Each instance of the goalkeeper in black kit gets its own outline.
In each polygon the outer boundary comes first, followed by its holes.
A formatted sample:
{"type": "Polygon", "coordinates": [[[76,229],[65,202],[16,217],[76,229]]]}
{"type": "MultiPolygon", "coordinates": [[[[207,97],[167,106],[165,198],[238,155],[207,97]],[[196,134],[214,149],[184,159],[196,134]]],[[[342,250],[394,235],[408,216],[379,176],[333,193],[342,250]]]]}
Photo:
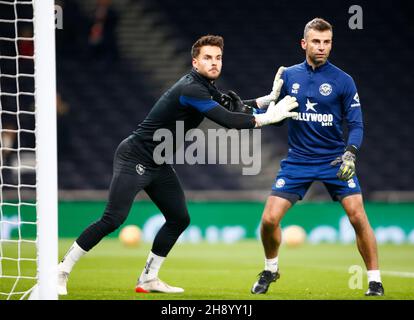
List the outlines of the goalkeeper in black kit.
{"type": "MultiPolygon", "coordinates": [[[[154,140],[154,133],[159,129],[168,129],[175,137],[176,121],[183,121],[185,132],[198,126],[205,117],[227,128],[244,129],[257,128],[282,121],[298,114],[290,111],[298,106],[296,99],[288,96],[276,104],[275,100],[279,93],[283,82],[280,78],[280,72],[276,75],[272,92],[268,95],[256,99],[243,101],[233,91],[223,95],[217,88],[214,82],[219,76],[222,69],[223,37],[208,35],[200,38],[192,45],[192,70],[167,90],[155,104],[145,119],[131,135],[120,143],[115,153],[112,180],[110,186],[108,202],[102,217],[84,230],[70,248],[58,267],[58,293],[62,295],[67,294],[67,283],[70,272],[77,261],[97,244],[101,239],[121,226],[126,219],[137,193],[144,190],[164,215],[166,221],[156,235],[146,263],[135,287],[135,291],[141,293],[155,292],[178,293],[185,291],[181,288],[170,286],[158,278],[158,272],[163,262],[181,234],[186,229],[190,222],[183,189],[173,167],[166,163],[160,164],[155,162],[153,152],[159,142],[154,140]]],[[[181,143],[176,140],[174,148],[181,143]]]]}

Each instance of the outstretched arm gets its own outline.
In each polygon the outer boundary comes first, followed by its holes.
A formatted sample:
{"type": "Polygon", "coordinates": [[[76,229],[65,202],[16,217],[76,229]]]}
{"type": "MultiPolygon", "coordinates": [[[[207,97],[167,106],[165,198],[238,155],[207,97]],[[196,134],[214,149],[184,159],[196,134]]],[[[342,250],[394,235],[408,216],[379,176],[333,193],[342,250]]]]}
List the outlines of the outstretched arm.
{"type": "Polygon", "coordinates": [[[198,87],[194,88],[187,88],[183,92],[179,99],[182,105],[191,107],[197,110],[213,121],[227,128],[244,129],[250,129],[280,122],[289,117],[297,116],[297,112],[292,112],[290,111],[298,106],[296,99],[289,96],[287,96],[276,104],[273,100],[270,104],[268,108],[264,113],[253,115],[244,111],[244,105],[240,98],[233,92],[229,92],[232,102],[230,105],[233,112],[224,107],[218,102],[212,99],[209,93],[198,87]]]}
{"type": "Polygon", "coordinates": [[[220,105],[218,105],[203,114],[206,116],[206,117],[222,126],[227,128],[242,129],[250,129],[255,127],[256,123],[254,115],[243,113],[235,112],[231,112],[226,109],[220,105]]]}
{"type": "Polygon", "coordinates": [[[265,113],[252,115],[238,112],[231,112],[220,105],[218,105],[203,113],[211,120],[225,127],[238,129],[249,128],[256,128],[280,122],[287,118],[297,116],[297,112],[290,112],[299,105],[294,97],[287,96],[277,103],[273,102],[270,103],[269,107],[265,113]]]}

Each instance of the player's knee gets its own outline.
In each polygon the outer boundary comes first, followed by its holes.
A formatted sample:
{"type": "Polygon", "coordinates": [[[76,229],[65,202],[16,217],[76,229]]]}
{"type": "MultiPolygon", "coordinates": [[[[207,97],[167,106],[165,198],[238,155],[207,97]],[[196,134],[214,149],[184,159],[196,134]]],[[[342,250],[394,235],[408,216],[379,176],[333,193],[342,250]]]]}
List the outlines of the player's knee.
{"type": "Polygon", "coordinates": [[[189,226],[191,221],[190,222],[190,217],[187,213],[187,215],[183,215],[174,219],[173,224],[174,222],[175,227],[181,231],[183,231],[189,226]]]}
{"type": "Polygon", "coordinates": [[[120,218],[112,215],[111,216],[107,215],[105,215],[102,219],[101,221],[105,228],[107,233],[110,233],[118,229],[123,223],[125,219],[120,218]]]}
{"type": "Polygon", "coordinates": [[[187,215],[181,219],[181,224],[184,229],[186,229],[190,224],[191,220],[189,215],[187,215]]]}
{"type": "Polygon", "coordinates": [[[349,220],[351,224],[355,227],[360,226],[366,223],[366,215],[364,211],[363,210],[353,209],[354,210],[350,210],[346,213],[348,213],[349,220]]]}
{"type": "Polygon", "coordinates": [[[262,227],[266,229],[273,229],[279,225],[280,221],[280,220],[276,214],[267,213],[265,212],[262,217],[262,227]]]}

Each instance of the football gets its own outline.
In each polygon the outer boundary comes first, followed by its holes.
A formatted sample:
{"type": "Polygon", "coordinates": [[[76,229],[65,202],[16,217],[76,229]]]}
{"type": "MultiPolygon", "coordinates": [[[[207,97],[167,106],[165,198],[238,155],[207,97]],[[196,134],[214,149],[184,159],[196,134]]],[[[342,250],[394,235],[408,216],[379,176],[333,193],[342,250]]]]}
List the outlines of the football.
{"type": "Polygon", "coordinates": [[[304,229],[300,226],[296,225],[291,225],[282,229],[282,243],[289,247],[297,247],[301,245],[305,242],[306,238],[306,233],[304,229]]]}
{"type": "Polygon", "coordinates": [[[141,241],[141,231],[139,227],[135,225],[128,225],[124,227],[123,227],[119,234],[119,238],[122,244],[127,247],[138,247],[141,241]]]}

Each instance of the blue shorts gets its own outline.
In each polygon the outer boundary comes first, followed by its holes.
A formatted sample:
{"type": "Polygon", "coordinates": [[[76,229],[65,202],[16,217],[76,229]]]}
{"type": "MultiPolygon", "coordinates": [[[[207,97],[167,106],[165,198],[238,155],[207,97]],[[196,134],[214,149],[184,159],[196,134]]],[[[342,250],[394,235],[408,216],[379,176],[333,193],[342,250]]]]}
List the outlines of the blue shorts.
{"type": "Polygon", "coordinates": [[[361,194],[360,184],[356,175],[351,179],[347,181],[341,181],[336,175],[341,164],[334,166],[329,164],[334,160],[314,162],[301,159],[291,158],[289,157],[281,161],[281,167],[273,185],[271,194],[285,198],[293,203],[298,200],[302,200],[311,185],[314,181],[321,181],[327,189],[331,197],[335,201],[340,201],[346,196],[353,194],[361,194]]]}

